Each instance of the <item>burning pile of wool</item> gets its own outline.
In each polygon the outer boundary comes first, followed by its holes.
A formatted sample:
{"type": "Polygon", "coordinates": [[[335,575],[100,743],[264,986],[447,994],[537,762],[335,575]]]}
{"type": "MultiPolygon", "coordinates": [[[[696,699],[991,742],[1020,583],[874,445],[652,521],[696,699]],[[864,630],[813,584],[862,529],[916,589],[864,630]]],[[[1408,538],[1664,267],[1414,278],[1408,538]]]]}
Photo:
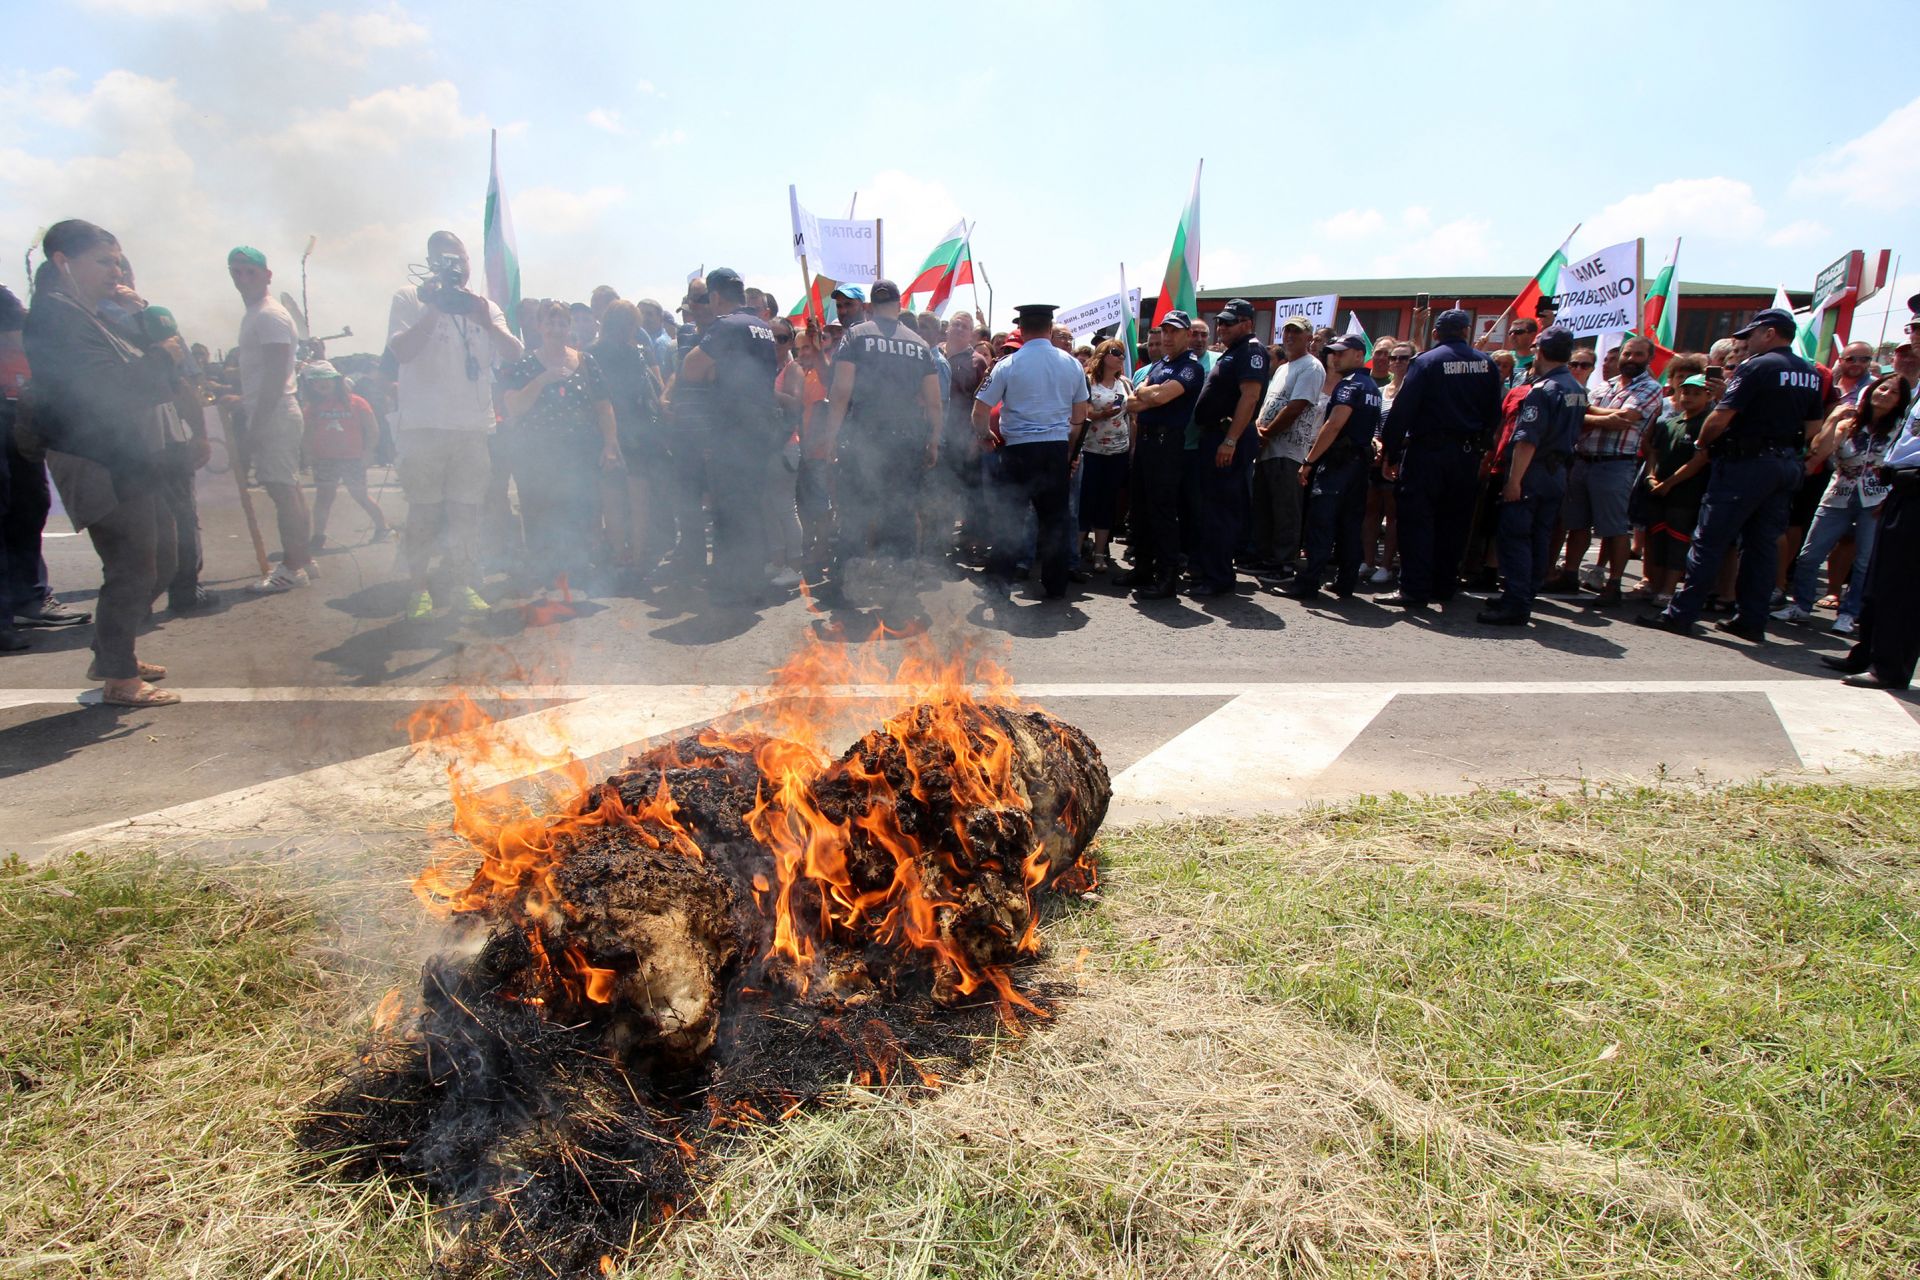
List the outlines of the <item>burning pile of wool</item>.
{"type": "Polygon", "coordinates": [[[1111,784],[1098,750],[1081,731],[1014,702],[992,665],[935,661],[924,644],[895,672],[875,673],[873,645],[846,659],[816,648],[777,673],[776,696],[742,731],[710,730],[647,752],[546,815],[501,813],[455,779],[456,825],[469,856],[431,868],[415,886],[429,906],[451,916],[479,948],[428,963],[417,1009],[379,1032],[348,1080],[313,1109],[302,1138],[354,1177],[385,1170],[419,1180],[462,1224],[443,1267],[453,1274],[499,1265],[536,1275],[583,1273],[686,1202],[702,1153],[730,1129],[777,1121],[851,1081],[871,1086],[932,1089],[996,1027],[1046,1012],[1046,992],[1017,987],[1012,967],[1039,953],[1036,893],[1090,889],[1089,844],[1107,810],[1111,784]],[[830,690],[848,684],[887,684],[899,709],[835,759],[820,745],[847,701],[830,690]]]}

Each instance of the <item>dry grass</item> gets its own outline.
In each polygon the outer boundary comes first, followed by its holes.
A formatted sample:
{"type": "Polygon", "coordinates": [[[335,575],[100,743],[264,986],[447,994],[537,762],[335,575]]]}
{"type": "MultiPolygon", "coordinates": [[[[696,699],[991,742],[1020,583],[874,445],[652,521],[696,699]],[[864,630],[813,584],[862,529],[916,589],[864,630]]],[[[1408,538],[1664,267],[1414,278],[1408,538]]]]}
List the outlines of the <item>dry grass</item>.
{"type": "MultiPolygon", "coordinates": [[[[1048,977],[1076,985],[1059,1017],[919,1104],[872,1092],[753,1136],[717,1165],[700,1212],[637,1244],[618,1272],[633,1277],[1327,1276],[1909,1276],[1917,1260],[1914,995],[1920,991],[1920,792],[1901,786],[1382,801],[1259,823],[1138,830],[1112,840],[1105,900],[1054,919],[1048,977]]],[[[300,1106],[343,1061],[374,1002],[418,957],[396,861],[375,858],[345,875],[288,877],[285,864],[197,871],[135,859],[0,876],[0,1063],[15,1079],[0,1138],[16,1177],[0,1185],[0,1276],[397,1277],[423,1273],[439,1224],[405,1187],[300,1184],[288,1132],[300,1106]]]]}

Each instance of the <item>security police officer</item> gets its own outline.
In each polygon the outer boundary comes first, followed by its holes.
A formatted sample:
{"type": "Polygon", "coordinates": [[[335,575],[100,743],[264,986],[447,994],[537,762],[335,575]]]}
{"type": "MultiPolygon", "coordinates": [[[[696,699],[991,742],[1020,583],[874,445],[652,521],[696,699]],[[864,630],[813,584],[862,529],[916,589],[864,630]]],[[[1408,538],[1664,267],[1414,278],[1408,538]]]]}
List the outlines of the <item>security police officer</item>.
{"type": "Polygon", "coordinates": [[[1046,303],[1016,307],[1022,346],[996,364],[977,394],[973,411],[974,429],[985,445],[991,440],[991,408],[1000,405],[998,464],[991,497],[992,546],[987,572],[987,589],[1004,598],[1010,591],[1019,557],[1024,550],[1027,512],[1031,509],[1038,523],[1038,549],[1044,594],[1050,599],[1063,597],[1067,590],[1072,539],[1068,490],[1072,444],[1085,424],[1091,397],[1085,372],[1075,357],[1054,347],[1050,338],[1055,307],[1046,303]]]}
{"type": "Polygon", "coordinates": [[[1283,595],[1302,600],[1316,597],[1331,561],[1335,594],[1344,600],[1353,596],[1363,556],[1361,544],[1373,440],[1383,412],[1383,397],[1366,364],[1366,343],[1359,335],[1347,334],[1333,339],[1328,348],[1329,373],[1338,377],[1329,398],[1327,415],[1308,451],[1307,465],[1301,470],[1301,484],[1311,486],[1305,514],[1305,563],[1283,595]]]}
{"type": "Polygon", "coordinates": [[[1254,335],[1254,308],[1248,300],[1235,298],[1227,303],[1216,319],[1215,334],[1226,344],[1207,376],[1193,411],[1199,427],[1196,492],[1193,496],[1197,527],[1193,541],[1191,594],[1197,598],[1230,594],[1234,586],[1233,556],[1245,528],[1249,498],[1249,475],[1258,440],[1249,430],[1271,376],[1271,361],[1254,335]]]}
{"type": "Polygon", "coordinates": [[[761,604],[769,586],[763,490],[768,452],[779,449],[782,424],[773,392],[778,353],[771,324],[746,304],[743,277],[729,268],[719,268],[707,274],[705,284],[718,314],[706,327],[697,346],[686,353],[677,385],[708,386],[706,476],[711,495],[713,558],[709,599],[720,606],[761,604]]]}
{"type": "Polygon", "coordinates": [[[1435,320],[1436,347],[1413,359],[1384,427],[1385,475],[1396,482],[1401,579],[1399,593],[1380,598],[1381,604],[1418,608],[1453,596],[1478,489],[1481,459],[1499,426],[1504,379],[1498,365],[1468,342],[1472,319],[1467,310],[1444,310],[1435,320]]]}
{"type": "Polygon", "coordinates": [[[881,278],[870,289],[871,318],[848,329],[832,374],[828,434],[835,443],[834,481],[838,521],[830,583],[818,597],[828,603],[839,603],[849,560],[872,553],[882,560],[899,586],[900,570],[913,557],[922,476],[937,462],[941,417],[938,370],[928,345],[913,326],[900,322],[900,290],[894,282],[881,278]]]}
{"type": "Polygon", "coordinates": [[[1777,544],[1789,521],[1792,497],[1802,480],[1804,448],[1820,426],[1825,384],[1818,370],[1790,349],[1798,325],[1789,311],[1768,307],[1733,336],[1747,340],[1749,357],[1729,375],[1723,398],[1701,427],[1699,441],[1711,459],[1708,483],[1682,583],[1665,610],[1636,617],[1637,624],[1691,635],[1717,577],[1724,554],[1737,538],[1741,548],[1734,618],[1717,621],[1715,629],[1756,642],[1764,640],[1771,592],[1777,571],[1777,544]]]}
{"type": "Polygon", "coordinates": [[[1130,469],[1129,527],[1134,570],[1115,580],[1119,586],[1137,589],[1142,599],[1167,599],[1177,595],[1182,486],[1186,463],[1185,438],[1203,382],[1203,371],[1187,340],[1192,321],[1184,311],[1172,310],[1162,320],[1157,330],[1161,339],[1162,356],[1141,373],[1138,390],[1126,402],[1135,426],[1135,450],[1130,469]]]}
{"type": "Polygon", "coordinates": [[[1511,439],[1511,452],[1498,515],[1499,563],[1505,576],[1503,593],[1493,606],[1477,614],[1477,622],[1490,625],[1523,626],[1528,623],[1534,599],[1551,563],[1553,530],[1567,487],[1568,470],[1587,407],[1587,390],[1566,368],[1574,347],[1572,331],[1556,326],[1541,333],[1534,343],[1533,386],[1518,410],[1511,439]]]}

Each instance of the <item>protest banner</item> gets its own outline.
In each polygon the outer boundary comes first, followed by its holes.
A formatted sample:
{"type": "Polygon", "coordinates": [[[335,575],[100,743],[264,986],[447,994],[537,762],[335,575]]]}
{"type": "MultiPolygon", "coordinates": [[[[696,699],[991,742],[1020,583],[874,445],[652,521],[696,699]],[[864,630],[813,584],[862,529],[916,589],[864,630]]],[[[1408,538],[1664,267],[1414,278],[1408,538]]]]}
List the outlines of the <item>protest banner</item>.
{"type": "Polygon", "coordinates": [[[1558,273],[1556,300],[1559,308],[1555,323],[1568,329],[1577,337],[1623,332],[1640,328],[1640,283],[1641,241],[1633,240],[1610,246],[1586,257],[1567,263],[1558,273]]]}
{"type": "Polygon", "coordinates": [[[1295,314],[1304,316],[1316,330],[1322,327],[1332,327],[1338,308],[1339,294],[1284,299],[1276,300],[1273,333],[1278,334],[1285,319],[1295,314]]]}
{"type": "Polygon", "coordinates": [[[789,185],[794,257],[815,272],[839,282],[870,286],[879,276],[880,248],[879,220],[834,219],[818,218],[798,202],[796,187],[789,185]]]}
{"type": "MultiPolygon", "coordinates": [[[[1055,323],[1068,329],[1076,340],[1094,333],[1101,329],[1118,324],[1122,320],[1123,310],[1120,294],[1116,292],[1105,297],[1057,312],[1055,323]]],[[[1133,313],[1137,316],[1141,299],[1141,290],[1137,288],[1128,291],[1133,313]]]]}

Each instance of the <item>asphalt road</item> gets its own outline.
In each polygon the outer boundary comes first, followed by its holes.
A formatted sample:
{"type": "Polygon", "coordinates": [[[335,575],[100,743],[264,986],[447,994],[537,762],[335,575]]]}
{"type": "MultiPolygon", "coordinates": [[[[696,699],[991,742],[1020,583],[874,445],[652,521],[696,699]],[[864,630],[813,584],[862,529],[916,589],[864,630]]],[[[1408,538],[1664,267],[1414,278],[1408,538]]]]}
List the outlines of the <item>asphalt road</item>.
{"type": "MultiPolygon", "coordinates": [[[[1858,767],[1868,754],[1920,751],[1920,709],[1912,698],[1841,689],[1816,662],[1843,647],[1821,628],[1782,628],[1778,641],[1759,646],[1717,636],[1687,639],[1630,626],[1628,611],[1549,601],[1522,632],[1477,626],[1470,598],[1411,620],[1365,600],[1309,606],[1250,588],[1231,598],[1202,602],[1138,602],[1097,581],[1064,602],[1040,602],[1036,589],[991,608],[975,581],[944,569],[922,596],[937,636],[996,652],[1023,690],[1089,730],[1118,778],[1116,816],[1246,812],[1361,791],[1450,789],[1475,784],[1659,775],[1720,779],[1810,768],[1858,767]]],[[[493,698],[490,709],[509,717],[557,717],[580,755],[615,760],[628,746],[699,720],[750,694],[805,640],[817,617],[798,598],[760,611],[717,610],[693,587],[585,601],[571,620],[540,626],[509,603],[482,619],[401,620],[394,543],[368,546],[366,517],[342,497],[314,586],[281,596],[253,597],[251,550],[229,477],[203,476],[202,491],[209,583],[226,601],[215,613],[157,620],[139,651],[168,667],[183,706],[133,712],[96,705],[84,680],[91,627],[35,632],[32,652],[0,658],[0,845],[32,852],[85,845],[132,831],[148,836],[190,810],[200,838],[240,837],[259,826],[263,813],[289,815],[275,830],[326,828],[327,787],[383,787],[381,770],[405,741],[403,721],[421,701],[459,687],[493,698]],[[250,829],[228,800],[244,794],[250,829]]],[[[99,564],[82,537],[51,537],[46,544],[56,591],[84,607],[95,596],[99,564]]],[[[376,489],[391,519],[405,520],[397,486],[376,489]]],[[[872,623],[856,613],[844,619],[851,635],[872,623]]]]}

